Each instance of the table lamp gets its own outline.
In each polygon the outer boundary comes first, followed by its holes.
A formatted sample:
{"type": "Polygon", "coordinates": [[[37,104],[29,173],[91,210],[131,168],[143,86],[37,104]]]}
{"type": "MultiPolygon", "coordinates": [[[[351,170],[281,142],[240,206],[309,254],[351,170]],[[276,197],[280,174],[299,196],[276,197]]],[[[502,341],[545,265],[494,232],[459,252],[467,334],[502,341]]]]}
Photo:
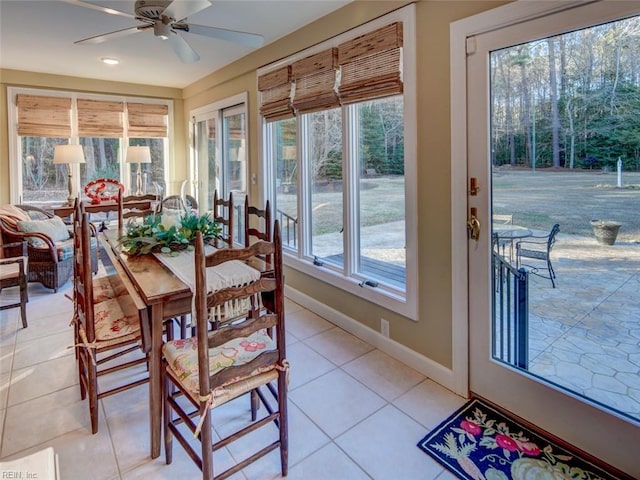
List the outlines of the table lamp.
{"type": "Polygon", "coordinates": [[[85,163],[85,159],[82,145],[72,145],[55,145],[53,164],[67,164],[68,170],[68,191],[69,195],[67,199],[68,205],[73,205],[74,201],[72,181],[72,169],[71,164],[78,164],[85,163]]]}
{"type": "Polygon", "coordinates": [[[150,150],[149,146],[129,146],[127,150],[126,157],[126,163],[137,163],[137,175],[136,180],[137,188],[136,195],[138,196],[143,195],[142,186],[142,182],[141,163],[151,163],[151,159],[150,150]]]}

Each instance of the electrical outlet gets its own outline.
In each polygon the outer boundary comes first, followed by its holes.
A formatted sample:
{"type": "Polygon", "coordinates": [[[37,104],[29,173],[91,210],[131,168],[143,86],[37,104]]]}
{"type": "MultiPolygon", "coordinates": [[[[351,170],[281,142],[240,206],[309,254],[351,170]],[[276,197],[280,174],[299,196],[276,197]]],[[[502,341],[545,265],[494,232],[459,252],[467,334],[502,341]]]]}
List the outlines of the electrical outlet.
{"type": "Polygon", "coordinates": [[[381,318],[381,325],[380,329],[381,333],[384,337],[389,338],[389,321],[383,318],[381,318]]]}

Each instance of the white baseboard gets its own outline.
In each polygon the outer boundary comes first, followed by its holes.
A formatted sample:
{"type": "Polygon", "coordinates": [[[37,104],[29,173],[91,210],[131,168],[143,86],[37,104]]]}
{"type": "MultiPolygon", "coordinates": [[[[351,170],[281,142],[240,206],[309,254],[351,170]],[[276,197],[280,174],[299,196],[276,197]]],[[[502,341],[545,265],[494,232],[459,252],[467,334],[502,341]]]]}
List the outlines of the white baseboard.
{"type": "Polygon", "coordinates": [[[293,288],[285,286],[285,296],[296,303],[301,305],[355,336],[379,349],[399,361],[409,366],[444,387],[452,391],[456,391],[453,371],[393,340],[384,336],[350,317],[293,288]]]}

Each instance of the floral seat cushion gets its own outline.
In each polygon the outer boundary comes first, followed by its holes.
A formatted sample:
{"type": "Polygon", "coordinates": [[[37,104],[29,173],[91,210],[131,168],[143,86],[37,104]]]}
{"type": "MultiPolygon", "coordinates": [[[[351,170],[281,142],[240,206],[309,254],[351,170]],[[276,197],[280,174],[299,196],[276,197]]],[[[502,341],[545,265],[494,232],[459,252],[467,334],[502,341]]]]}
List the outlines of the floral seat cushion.
{"type": "MultiPolygon", "coordinates": [[[[246,337],[234,339],[221,346],[209,349],[209,374],[213,375],[227,367],[246,364],[262,353],[276,348],[274,340],[263,331],[258,331],[246,337]]],[[[163,352],[168,364],[185,388],[197,395],[199,391],[199,376],[197,342],[197,337],[192,337],[185,339],[180,339],[168,342],[163,346],[163,352]]],[[[253,375],[276,369],[276,364],[256,370],[253,375]]]]}
{"type": "Polygon", "coordinates": [[[119,278],[118,274],[112,274],[112,275],[97,277],[93,279],[93,300],[95,304],[119,297],[127,294],[126,288],[119,278]]]}
{"type": "Polygon", "coordinates": [[[133,301],[129,295],[122,295],[115,298],[105,300],[94,305],[95,336],[98,341],[110,340],[134,334],[139,334],[140,330],[140,323],[138,311],[133,301]]]}

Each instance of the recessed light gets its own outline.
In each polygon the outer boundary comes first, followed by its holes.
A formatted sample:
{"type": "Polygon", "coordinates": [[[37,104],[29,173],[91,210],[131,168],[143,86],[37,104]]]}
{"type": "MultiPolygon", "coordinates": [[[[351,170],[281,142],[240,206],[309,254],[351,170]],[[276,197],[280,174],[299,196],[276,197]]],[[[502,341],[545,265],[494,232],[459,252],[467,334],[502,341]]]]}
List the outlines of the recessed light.
{"type": "Polygon", "coordinates": [[[121,62],[117,59],[112,57],[101,57],[100,60],[104,63],[110,65],[116,65],[120,63],[121,62]]]}

